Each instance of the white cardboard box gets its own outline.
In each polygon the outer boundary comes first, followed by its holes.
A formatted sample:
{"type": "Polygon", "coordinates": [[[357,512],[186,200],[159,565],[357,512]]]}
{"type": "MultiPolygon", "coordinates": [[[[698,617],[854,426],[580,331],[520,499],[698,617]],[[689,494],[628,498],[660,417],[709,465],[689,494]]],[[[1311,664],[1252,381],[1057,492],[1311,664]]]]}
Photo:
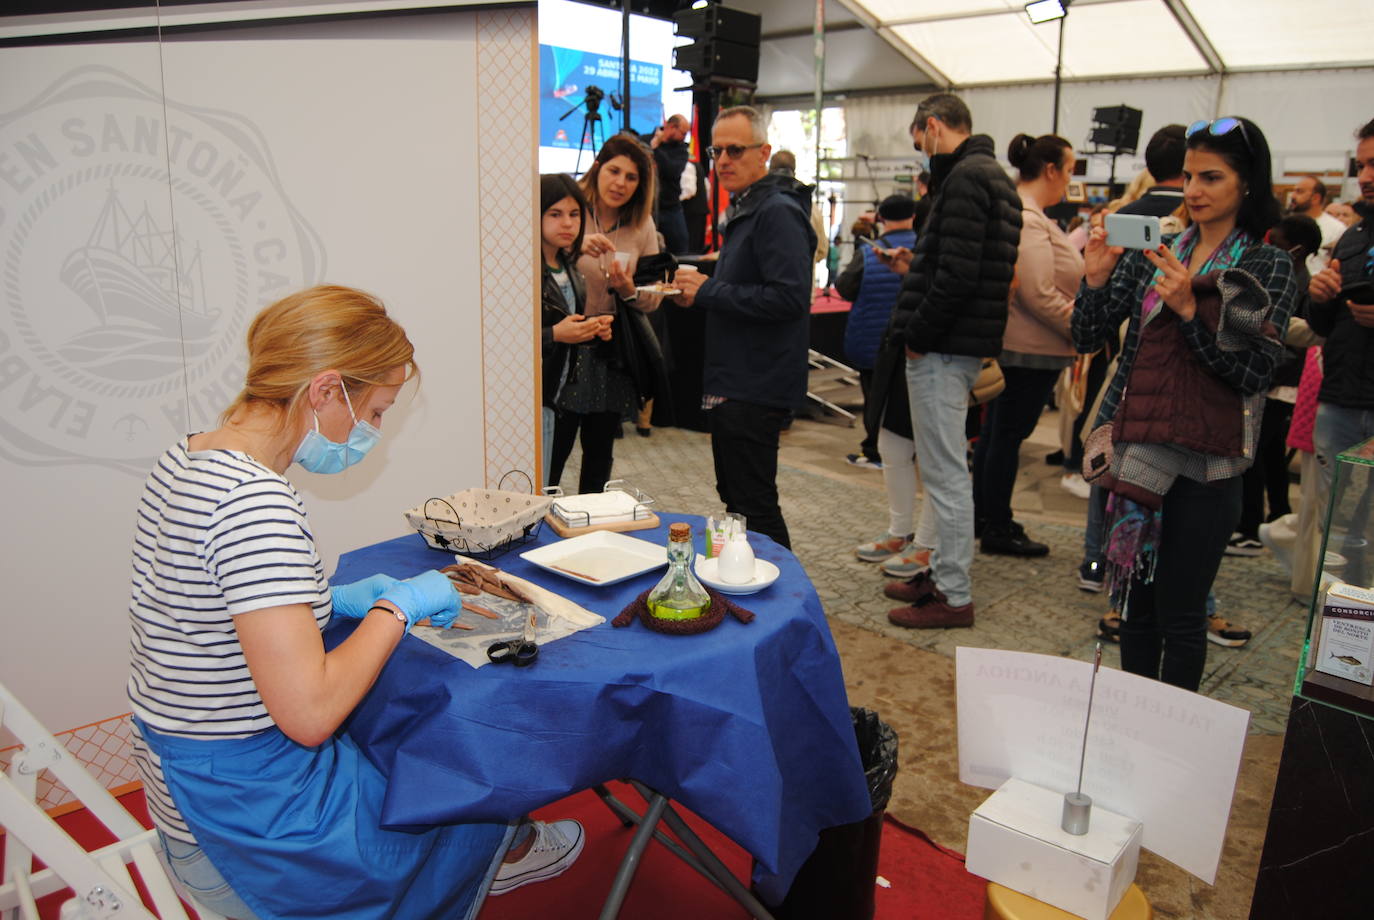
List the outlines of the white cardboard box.
{"type": "Polygon", "coordinates": [[[1011,777],[973,812],[970,821],[966,861],[967,871],[1089,920],[1106,920],[1132,883],[1136,872],[1143,824],[1094,806],[1087,835],[1068,835],[1060,826],[1064,795],[1011,777]]]}
{"type": "Polygon", "coordinates": [[[1328,589],[1323,606],[1317,652],[1316,670],[1367,685],[1374,685],[1374,592],[1367,588],[1345,584],[1334,584],[1328,589]]]}

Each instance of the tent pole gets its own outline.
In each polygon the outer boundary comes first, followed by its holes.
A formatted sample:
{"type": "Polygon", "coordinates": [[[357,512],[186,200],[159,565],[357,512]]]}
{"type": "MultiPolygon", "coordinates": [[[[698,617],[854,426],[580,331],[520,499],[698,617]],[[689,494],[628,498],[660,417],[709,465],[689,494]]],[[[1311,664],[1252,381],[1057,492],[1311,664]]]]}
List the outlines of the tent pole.
{"type": "Polygon", "coordinates": [[[1068,13],[1068,5],[1064,4],[1064,14],[1058,21],[1058,34],[1054,89],[1053,120],[1052,134],[1058,135],[1059,131],[1062,64],[1065,25],[1068,13]]]}
{"type": "Polygon", "coordinates": [[[622,18],[622,87],[621,91],[622,105],[622,131],[629,131],[631,123],[631,86],[630,17],[630,0],[622,0],[621,4],[622,18]]]}
{"type": "Polygon", "coordinates": [[[815,7],[814,34],[814,56],[815,78],[814,100],[815,122],[815,179],[814,194],[819,202],[822,152],[821,131],[822,122],[825,49],[824,19],[825,15],[825,0],[816,0],[815,7]]]}

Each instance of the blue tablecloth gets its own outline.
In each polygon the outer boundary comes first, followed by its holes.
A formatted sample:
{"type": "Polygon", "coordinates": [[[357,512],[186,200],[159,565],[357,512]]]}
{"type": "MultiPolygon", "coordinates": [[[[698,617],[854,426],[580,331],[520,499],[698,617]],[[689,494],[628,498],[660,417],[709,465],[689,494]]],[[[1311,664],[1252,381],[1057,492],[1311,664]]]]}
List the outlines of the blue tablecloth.
{"type": "MultiPolygon", "coordinates": [[[[666,636],[637,623],[614,629],[609,622],[627,603],[662,577],[662,568],[615,585],[593,588],[548,572],[520,559],[520,552],[558,539],[546,524],[538,541],[500,556],[494,563],[607,617],[607,623],[548,644],[533,667],[486,666],[478,670],[413,637],[404,638],[373,688],[347,723],[347,730],[390,780],[382,816],[389,826],[426,825],[474,820],[508,820],[609,779],[636,778],[694,811],[748,850],[757,859],[754,881],[766,899],[780,900],[825,827],[860,821],[872,811],[860,762],[837,651],[813,587],[793,555],[764,536],[749,535],[758,555],[780,566],[780,579],[761,593],[736,599],[758,617],[748,626],[728,616],[718,628],[697,636],[666,636]]],[[[343,584],[378,572],[404,578],[452,563],[452,555],[429,549],[419,535],[410,535],[344,554],[333,581],[343,584]]],[[[663,514],[660,528],[631,534],[662,546],[670,522],[690,521],[700,550],[702,518],[663,514]]],[[[338,621],[325,630],[326,644],[333,648],[351,632],[357,621],[338,621]]]]}

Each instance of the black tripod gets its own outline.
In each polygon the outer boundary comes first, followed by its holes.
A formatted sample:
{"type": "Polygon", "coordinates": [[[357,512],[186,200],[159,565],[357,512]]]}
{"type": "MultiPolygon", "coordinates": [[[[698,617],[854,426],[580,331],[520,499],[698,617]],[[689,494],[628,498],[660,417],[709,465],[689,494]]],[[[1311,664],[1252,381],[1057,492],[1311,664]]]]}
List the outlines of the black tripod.
{"type": "Polygon", "coordinates": [[[604,131],[601,127],[602,119],[599,113],[599,107],[605,92],[595,85],[588,85],[581,103],[560,117],[560,122],[581,108],[586,108],[579,140],[578,154],[573,175],[580,176],[582,172],[580,168],[581,158],[589,140],[593,147],[593,159],[604,141],[604,131]]]}

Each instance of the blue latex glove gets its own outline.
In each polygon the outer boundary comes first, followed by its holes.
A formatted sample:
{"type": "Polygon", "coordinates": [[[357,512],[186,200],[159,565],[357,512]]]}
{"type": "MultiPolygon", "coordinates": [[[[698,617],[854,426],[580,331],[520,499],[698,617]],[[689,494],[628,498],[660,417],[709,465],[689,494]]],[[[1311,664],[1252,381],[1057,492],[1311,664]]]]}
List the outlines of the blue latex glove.
{"type": "Polygon", "coordinates": [[[400,583],[398,579],[381,573],[346,585],[331,586],[332,608],[334,613],[340,616],[355,619],[362,619],[383,593],[395,585],[400,583]]]}
{"type": "Polygon", "coordinates": [[[433,626],[448,627],[461,612],[461,598],[450,579],[441,571],[431,570],[397,583],[385,591],[378,599],[390,601],[407,616],[408,629],[427,617],[433,626]]]}

